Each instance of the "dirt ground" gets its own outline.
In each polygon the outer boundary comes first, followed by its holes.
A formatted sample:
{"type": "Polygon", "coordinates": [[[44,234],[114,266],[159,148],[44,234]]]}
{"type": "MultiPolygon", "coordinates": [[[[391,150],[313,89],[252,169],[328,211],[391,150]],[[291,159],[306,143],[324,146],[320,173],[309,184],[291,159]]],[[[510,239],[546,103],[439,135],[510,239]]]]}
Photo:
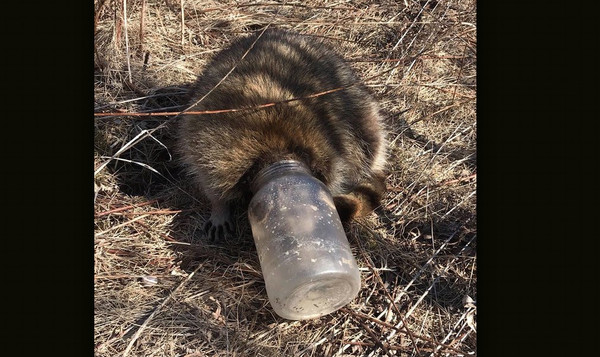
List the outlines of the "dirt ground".
{"type": "Polygon", "coordinates": [[[477,244],[476,197],[476,2],[472,0],[444,1],[307,1],[95,0],[94,86],[95,90],[94,179],[95,234],[94,239],[94,340],[95,356],[476,356],[477,244]],[[340,53],[357,72],[378,101],[388,130],[389,154],[388,189],[380,209],[364,219],[353,222],[346,232],[361,271],[362,289],[349,305],[327,316],[307,321],[288,321],[276,315],[269,305],[258,259],[243,207],[237,213],[237,239],[218,244],[209,243],[199,232],[209,214],[208,203],[194,191],[172,156],[174,114],[185,108],[187,91],[212,56],[235,39],[262,30],[267,26],[322,37],[340,53]]]}

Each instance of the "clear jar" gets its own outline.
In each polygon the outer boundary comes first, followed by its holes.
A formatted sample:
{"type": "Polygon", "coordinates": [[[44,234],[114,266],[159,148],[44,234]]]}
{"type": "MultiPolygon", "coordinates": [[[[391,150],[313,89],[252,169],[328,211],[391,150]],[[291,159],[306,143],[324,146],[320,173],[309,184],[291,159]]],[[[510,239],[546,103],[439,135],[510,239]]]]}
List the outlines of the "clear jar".
{"type": "Polygon", "coordinates": [[[309,319],[329,314],[350,302],[357,294],[360,288],[360,274],[331,195],[324,184],[312,176],[308,168],[300,162],[291,160],[277,162],[259,172],[252,184],[253,197],[249,205],[248,215],[264,278],[269,300],[275,312],[282,317],[293,320],[309,319]]]}

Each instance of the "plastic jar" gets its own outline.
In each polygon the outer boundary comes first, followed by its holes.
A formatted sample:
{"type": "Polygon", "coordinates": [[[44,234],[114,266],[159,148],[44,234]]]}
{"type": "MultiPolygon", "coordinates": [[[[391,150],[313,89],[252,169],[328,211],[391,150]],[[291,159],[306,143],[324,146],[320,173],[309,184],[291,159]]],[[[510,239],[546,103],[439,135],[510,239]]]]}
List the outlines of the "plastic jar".
{"type": "Polygon", "coordinates": [[[287,160],[277,162],[260,171],[252,183],[253,197],[249,205],[248,215],[264,278],[269,300],[275,312],[282,317],[294,320],[310,319],[328,314],[349,303],[357,294],[360,288],[360,274],[331,195],[325,185],[313,176],[305,165],[298,161],[287,160]]]}

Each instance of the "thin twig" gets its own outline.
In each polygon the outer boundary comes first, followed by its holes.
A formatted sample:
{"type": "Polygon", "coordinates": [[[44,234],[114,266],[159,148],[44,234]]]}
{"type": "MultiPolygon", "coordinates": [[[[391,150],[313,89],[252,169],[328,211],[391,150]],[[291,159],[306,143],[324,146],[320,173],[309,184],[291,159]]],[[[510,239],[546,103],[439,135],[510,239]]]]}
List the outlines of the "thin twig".
{"type": "Polygon", "coordinates": [[[142,100],[160,97],[164,97],[182,95],[188,93],[185,91],[180,91],[178,92],[162,93],[133,98],[131,99],[123,100],[116,102],[114,102],[100,106],[94,108],[94,110],[98,110],[121,104],[123,104],[142,100]]]}
{"type": "Polygon", "coordinates": [[[94,34],[95,34],[97,29],[97,25],[103,9],[106,2],[106,0],[99,0],[99,2],[95,10],[94,25],[94,34]]]}
{"type": "MultiPolygon", "coordinates": [[[[386,341],[390,339],[396,331],[401,332],[403,327],[405,331],[408,334],[416,349],[418,354],[420,354],[419,349],[415,342],[416,338],[435,344],[436,346],[440,345],[446,348],[465,355],[464,352],[450,346],[442,344],[430,338],[420,335],[415,334],[411,331],[408,328],[402,314],[397,307],[396,302],[399,301],[399,297],[406,293],[408,289],[416,279],[431,262],[433,259],[460,230],[456,230],[437,250],[423,266],[413,279],[405,286],[403,290],[396,299],[393,299],[389,293],[379,275],[374,268],[364,250],[359,240],[359,247],[367,265],[373,271],[373,276],[382,289],[400,318],[401,322],[395,326],[384,322],[375,318],[368,317],[368,319],[372,321],[393,329],[392,334],[386,338],[386,341]]],[[[406,319],[410,316],[414,310],[415,306],[406,314],[406,319]]],[[[355,222],[365,229],[369,230],[369,228],[359,222],[355,222]]],[[[367,318],[366,315],[355,312],[350,312],[353,314],[359,314],[363,317],[367,318]]],[[[468,245],[473,239],[466,244],[468,245]]],[[[346,311],[350,311],[347,308],[346,311]]]]}
{"type": "Polygon", "coordinates": [[[260,3],[242,4],[238,4],[230,6],[224,7],[220,7],[204,8],[196,10],[197,12],[202,14],[210,12],[219,11],[231,11],[232,8],[258,7],[262,6],[277,7],[286,7],[284,6],[293,7],[298,7],[314,9],[339,10],[351,11],[355,11],[358,9],[351,7],[325,6],[318,6],[299,4],[275,3],[264,3],[260,3]]]}
{"type": "MultiPolygon", "coordinates": [[[[100,167],[93,173],[96,175],[111,161],[118,158],[119,155],[145,138],[152,135],[156,131],[164,127],[167,122],[165,122],[150,130],[144,130],[118,150],[113,156],[100,165],[100,167]]],[[[211,90],[198,100],[180,112],[174,114],[176,118],[184,114],[201,102],[217,88],[218,88],[225,79],[234,71],[237,66],[236,63],[231,69],[211,90]]],[[[243,60],[269,27],[269,23],[262,31],[242,56],[238,62],[243,60]]],[[[146,113],[147,116],[150,113],[146,113]]]]}
{"type": "Polygon", "coordinates": [[[369,326],[362,321],[358,320],[359,323],[363,328],[371,337],[375,342],[376,346],[382,349],[385,355],[389,355],[389,351],[387,347],[380,341],[380,337],[375,334],[369,327],[369,326]]]}
{"type": "MultiPolygon", "coordinates": [[[[147,275],[140,275],[122,274],[118,274],[116,275],[96,275],[94,276],[94,280],[104,280],[123,279],[139,279],[144,277],[147,275]]],[[[155,274],[151,276],[153,276],[159,278],[169,278],[174,276],[171,274],[161,274],[157,275],[155,274]]],[[[130,327],[131,328],[134,326],[130,327]]]]}
{"type": "MultiPolygon", "coordinates": [[[[318,346],[323,343],[327,341],[327,337],[324,337],[318,341],[313,343],[303,350],[299,351],[298,354],[299,355],[304,355],[304,353],[310,350],[313,350],[318,346]]],[[[253,283],[255,281],[253,281],[249,283],[253,283]]]]}
{"type": "MultiPolygon", "coordinates": [[[[405,322],[399,309],[396,304],[394,300],[389,293],[379,275],[371,263],[369,258],[366,254],[361,242],[358,239],[359,247],[367,265],[372,270],[373,276],[384,292],[386,296],[392,304],[401,320],[402,324],[412,343],[418,354],[421,354],[418,346],[414,335],[405,322]]],[[[359,223],[362,227],[367,228],[367,227],[359,223]]]]}
{"type": "Polygon", "coordinates": [[[115,21],[113,34],[114,36],[114,41],[116,48],[120,47],[121,42],[122,26],[122,20],[120,15],[119,14],[118,10],[118,6],[115,6],[114,13],[114,23],[115,21]]]}
{"type": "MultiPolygon", "coordinates": [[[[386,322],[376,318],[357,311],[354,311],[346,307],[339,309],[346,313],[352,314],[356,317],[363,318],[390,329],[400,332],[402,332],[402,329],[398,327],[386,322]]],[[[461,354],[465,354],[464,352],[453,347],[436,341],[428,337],[419,334],[415,334],[418,338],[436,345],[436,348],[442,348],[454,351],[461,354]]],[[[422,350],[428,351],[432,351],[435,349],[429,349],[421,347],[422,350]]],[[[391,349],[389,344],[385,344],[391,349]]],[[[343,343],[349,343],[348,341],[343,343]]],[[[380,343],[385,343],[384,341],[380,343]]]]}
{"type": "MultiPolygon", "coordinates": [[[[264,6],[281,6],[298,7],[314,9],[340,10],[344,10],[355,11],[358,9],[357,8],[349,7],[326,6],[303,5],[303,4],[272,3],[254,3],[250,4],[240,4],[235,7],[241,8],[245,7],[264,6]]],[[[218,9],[223,9],[222,7],[218,9]]]]}
{"type": "MultiPolygon", "coordinates": [[[[365,58],[367,59],[359,58],[354,59],[346,59],[345,62],[380,62],[405,62],[408,60],[405,58],[371,58],[365,58]]],[[[464,56],[438,56],[424,55],[418,57],[418,60],[432,59],[460,59],[467,58],[464,56]]]]}
{"type": "Polygon", "coordinates": [[[142,212],[134,212],[116,213],[116,215],[128,216],[133,215],[147,214],[148,215],[159,215],[174,214],[193,211],[192,209],[181,209],[177,210],[161,210],[142,212]]]}
{"type": "MultiPolygon", "coordinates": [[[[174,243],[184,245],[191,245],[190,243],[182,242],[170,236],[159,231],[155,232],[168,241],[174,243]]],[[[154,231],[153,229],[146,224],[139,221],[135,222],[141,226],[149,232],[154,231]]]]}
{"type": "Polygon", "coordinates": [[[101,164],[94,172],[94,176],[95,176],[114,159],[118,158],[122,153],[128,150],[128,149],[144,139],[148,136],[149,136],[148,132],[150,132],[147,130],[143,130],[128,142],[121,147],[112,157],[101,164]]]}
{"type": "Polygon", "coordinates": [[[146,328],[148,324],[154,317],[157,313],[161,311],[164,306],[170,301],[172,297],[176,295],[176,294],[195,274],[204,264],[199,264],[194,271],[190,274],[162,301],[152,312],[145,320],[140,327],[136,332],[129,343],[122,356],[122,357],[126,357],[133,346],[142,333],[146,328]]]}
{"type": "Polygon", "coordinates": [[[476,178],[477,174],[475,173],[470,175],[456,179],[445,181],[440,184],[441,186],[448,185],[460,182],[469,181],[475,178],[476,178]]]}
{"type": "Polygon", "coordinates": [[[95,234],[95,237],[98,237],[103,235],[108,232],[127,225],[132,223],[143,218],[147,217],[147,215],[142,215],[125,222],[111,227],[101,232],[95,234]]]}
{"type": "Polygon", "coordinates": [[[180,4],[181,20],[181,43],[182,47],[184,46],[185,42],[184,43],[185,32],[184,13],[184,0],[180,0],[180,4]]]}
{"type": "MultiPolygon", "coordinates": [[[[251,107],[214,110],[194,111],[186,111],[185,115],[196,115],[217,114],[235,112],[253,110],[271,107],[281,104],[317,97],[335,92],[346,89],[351,86],[346,86],[302,97],[293,98],[281,101],[268,103],[263,104],[251,107]]],[[[100,117],[111,116],[177,116],[183,112],[149,112],[145,113],[141,112],[121,113],[94,113],[94,116],[100,117]]]]}
{"type": "MultiPolygon", "coordinates": [[[[448,333],[441,342],[442,344],[446,342],[448,340],[452,333],[454,333],[458,325],[464,320],[467,315],[469,311],[470,310],[466,310],[448,333]]],[[[440,347],[439,346],[434,349],[434,350],[430,356],[430,357],[434,355],[435,353],[439,351],[440,347]]],[[[454,344],[454,340],[449,344],[454,344]]]]}
{"type": "MultiPolygon", "coordinates": [[[[427,1],[422,7],[418,14],[417,14],[412,22],[400,37],[399,39],[388,54],[389,55],[385,58],[387,59],[391,57],[393,53],[402,42],[404,38],[415,24],[421,13],[427,5],[428,4],[430,0],[427,0],[427,1]]],[[[384,84],[388,84],[391,78],[394,73],[392,71],[389,75],[384,84]]],[[[399,63],[394,66],[393,65],[393,70],[394,70],[401,64],[399,63]]]]}
{"type": "MultiPolygon", "coordinates": [[[[461,76],[465,65],[464,60],[462,64],[460,67],[458,75],[456,77],[457,82],[460,81],[461,76]]],[[[467,47],[468,49],[466,41],[464,46],[463,53],[463,57],[467,56],[466,55],[467,49],[467,47]]],[[[458,89],[458,86],[455,86],[452,98],[452,101],[454,101],[457,89],[458,89]]]]}
{"type": "MultiPolygon", "coordinates": [[[[110,160],[114,160],[121,161],[138,165],[149,170],[158,175],[164,179],[184,194],[196,202],[202,202],[196,197],[180,187],[174,182],[169,178],[159,172],[151,166],[147,164],[140,162],[127,159],[121,158],[116,154],[110,157],[106,156],[101,156],[101,158],[105,158],[110,160]]],[[[101,170],[110,161],[106,161],[103,166],[98,169],[95,174],[101,170]]],[[[152,138],[152,135],[148,135],[152,138]]],[[[163,144],[159,142],[161,145],[163,144]]]]}
{"type": "Polygon", "coordinates": [[[476,191],[474,191],[472,192],[460,202],[451,209],[444,214],[441,218],[443,219],[446,217],[457,208],[465,202],[474,195],[476,194],[476,191]]]}
{"type": "Polygon", "coordinates": [[[125,34],[125,38],[126,52],[127,61],[128,75],[129,83],[132,83],[132,78],[130,60],[130,56],[129,45],[128,36],[127,15],[127,10],[126,3],[127,5],[127,0],[122,0],[123,8],[123,22],[125,34]]]}
{"type": "Polygon", "coordinates": [[[465,101],[459,102],[458,102],[448,106],[444,107],[437,111],[431,114],[415,120],[407,124],[411,125],[421,121],[427,120],[432,118],[436,115],[446,111],[452,108],[457,107],[465,103],[464,102],[465,101]]]}
{"type": "Polygon", "coordinates": [[[128,333],[134,326],[131,326],[125,330],[122,331],[114,337],[113,337],[102,343],[97,344],[94,349],[96,351],[111,345],[116,342],[122,339],[122,337],[128,333]]]}
{"type": "MultiPolygon", "coordinates": [[[[377,345],[374,343],[355,341],[341,341],[341,343],[346,344],[359,346],[366,347],[374,347],[377,345]]],[[[406,352],[407,352],[411,351],[406,347],[402,346],[391,345],[386,343],[384,344],[388,349],[393,350],[402,350],[406,352]]],[[[428,352],[433,351],[433,349],[427,348],[422,348],[423,351],[428,352]]]]}
{"type": "Polygon", "coordinates": [[[126,206],[113,209],[96,214],[96,217],[100,217],[114,213],[119,212],[120,212],[131,209],[148,205],[156,203],[160,200],[156,199],[153,199],[155,200],[152,200],[137,204],[133,205],[126,206]]]}
{"type": "Polygon", "coordinates": [[[146,8],[146,0],[142,0],[141,10],[140,21],[140,28],[139,33],[140,31],[139,38],[139,53],[143,53],[144,33],[144,28],[146,8]]]}
{"type": "MultiPolygon", "coordinates": [[[[267,103],[251,107],[198,111],[191,111],[189,110],[201,102],[219,86],[233,71],[237,67],[237,63],[210,91],[197,101],[182,111],[176,112],[148,112],[144,113],[138,112],[129,112],[125,113],[121,112],[103,113],[94,113],[94,117],[119,116],[179,116],[183,114],[190,115],[196,115],[215,114],[253,110],[265,108],[300,100],[318,97],[347,89],[359,85],[359,82],[348,85],[312,94],[306,96],[298,97],[280,101],[267,103]]],[[[381,76],[395,69],[395,67],[381,72],[364,80],[366,82],[381,76]]],[[[243,59],[254,45],[258,39],[258,37],[240,60],[243,59]]],[[[266,30],[266,26],[259,36],[266,30]]],[[[161,125],[153,130],[159,129],[162,125],[161,125]]]]}

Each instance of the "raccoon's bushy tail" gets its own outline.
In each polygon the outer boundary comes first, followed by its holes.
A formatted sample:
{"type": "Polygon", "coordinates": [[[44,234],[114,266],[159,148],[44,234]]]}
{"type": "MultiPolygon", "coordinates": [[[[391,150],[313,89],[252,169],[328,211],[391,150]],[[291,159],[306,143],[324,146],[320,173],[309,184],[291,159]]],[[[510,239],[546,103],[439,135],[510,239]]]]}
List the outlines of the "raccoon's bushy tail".
{"type": "Polygon", "coordinates": [[[339,195],[333,197],[338,213],[342,222],[346,223],[355,218],[362,217],[367,215],[380,205],[381,200],[385,191],[385,175],[382,173],[376,174],[370,180],[361,182],[361,183],[353,188],[351,192],[347,194],[339,195]]]}

